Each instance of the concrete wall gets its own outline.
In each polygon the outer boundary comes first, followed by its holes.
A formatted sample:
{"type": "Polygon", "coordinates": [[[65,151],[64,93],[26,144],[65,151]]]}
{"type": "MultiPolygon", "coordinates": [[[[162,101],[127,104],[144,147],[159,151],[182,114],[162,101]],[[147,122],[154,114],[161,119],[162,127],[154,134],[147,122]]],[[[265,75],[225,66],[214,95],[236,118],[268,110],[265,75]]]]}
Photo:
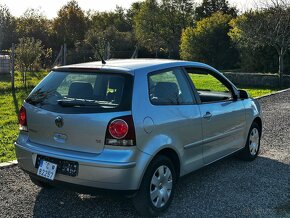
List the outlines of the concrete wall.
{"type": "Polygon", "coordinates": [[[0,55],[0,74],[9,73],[10,73],[10,56],[8,55],[0,55]]]}
{"type": "MultiPolygon", "coordinates": [[[[279,87],[279,79],[278,75],[274,74],[270,74],[250,73],[240,73],[224,72],[223,74],[229,79],[237,86],[244,87],[264,87],[275,88],[279,87]]],[[[286,87],[290,87],[290,77],[289,75],[285,75],[283,79],[284,81],[284,86],[286,87]]]]}

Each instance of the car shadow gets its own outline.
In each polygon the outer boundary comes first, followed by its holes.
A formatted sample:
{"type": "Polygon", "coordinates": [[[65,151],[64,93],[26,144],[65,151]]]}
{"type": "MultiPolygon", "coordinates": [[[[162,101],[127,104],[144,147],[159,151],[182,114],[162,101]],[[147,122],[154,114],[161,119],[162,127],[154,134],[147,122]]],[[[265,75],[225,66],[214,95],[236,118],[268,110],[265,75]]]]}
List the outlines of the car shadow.
{"type": "MultiPolygon", "coordinates": [[[[173,201],[169,209],[164,215],[164,217],[250,217],[271,217],[284,216],[290,213],[289,186],[288,178],[290,174],[289,165],[264,157],[258,157],[254,162],[243,162],[234,157],[230,157],[208,166],[181,178],[179,181],[173,201]]],[[[42,189],[39,193],[35,202],[33,217],[134,217],[138,216],[134,208],[131,200],[123,197],[111,196],[95,196],[80,194],[55,188],[53,189],[42,189]]]]}
{"type": "Polygon", "coordinates": [[[18,114],[19,110],[18,101],[16,96],[16,92],[15,89],[12,89],[11,92],[13,100],[14,107],[15,109],[15,113],[18,114]]]}

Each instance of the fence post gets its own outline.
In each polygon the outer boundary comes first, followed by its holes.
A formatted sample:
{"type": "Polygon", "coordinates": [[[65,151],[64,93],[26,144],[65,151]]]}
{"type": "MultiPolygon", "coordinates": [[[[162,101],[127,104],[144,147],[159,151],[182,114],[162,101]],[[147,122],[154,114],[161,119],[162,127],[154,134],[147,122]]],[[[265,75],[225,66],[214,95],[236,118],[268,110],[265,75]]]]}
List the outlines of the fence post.
{"type": "Polygon", "coordinates": [[[10,70],[11,76],[11,87],[13,92],[15,88],[15,45],[13,42],[12,47],[12,49],[10,57],[11,59],[11,72],[10,70]]]}
{"type": "Polygon", "coordinates": [[[138,45],[136,45],[135,48],[134,52],[131,57],[131,59],[139,58],[138,57],[138,48],[139,50],[138,45]]]}
{"type": "Polygon", "coordinates": [[[111,55],[110,52],[111,52],[110,49],[110,44],[111,43],[107,42],[105,49],[104,59],[107,60],[109,60],[111,55]]]}
{"type": "Polygon", "coordinates": [[[59,63],[61,66],[63,63],[63,57],[62,59],[63,53],[63,46],[61,46],[61,48],[58,54],[58,55],[55,60],[53,64],[51,65],[54,66],[59,63]]]}
{"type": "Polygon", "coordinates": [[[64,45],[63,49],[64,47],[63,52],[63,65],[66,65],[67,59],[67,45],[68,44],[64,43],[64,45]]]}

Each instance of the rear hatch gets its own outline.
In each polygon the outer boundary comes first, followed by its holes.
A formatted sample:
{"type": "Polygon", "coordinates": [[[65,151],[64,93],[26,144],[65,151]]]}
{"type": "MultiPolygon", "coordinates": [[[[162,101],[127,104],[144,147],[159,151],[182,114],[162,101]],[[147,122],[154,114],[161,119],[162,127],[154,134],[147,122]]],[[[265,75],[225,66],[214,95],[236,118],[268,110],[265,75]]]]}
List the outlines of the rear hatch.
{"type": "Polygon", "coordinates": [[[103,150],[107,126],[111,119],[121,116],[130,115],[131,111],[133,76],[125,73],[103,72],[80,72],[75,70],[70,72],[51,72],[31,93],[26,100],[24,105],[26,109],[29,140],[33,143],[64,149],[93,153],[99,153],[103,150]]]}

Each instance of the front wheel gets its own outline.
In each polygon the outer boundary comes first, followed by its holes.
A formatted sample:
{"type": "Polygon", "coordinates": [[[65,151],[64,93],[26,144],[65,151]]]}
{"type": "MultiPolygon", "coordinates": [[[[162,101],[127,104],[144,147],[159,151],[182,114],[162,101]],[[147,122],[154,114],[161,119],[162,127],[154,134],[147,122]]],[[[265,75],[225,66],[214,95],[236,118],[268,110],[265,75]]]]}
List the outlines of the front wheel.
{"type": "Polygon", "coordinates": [[[133,198],[133,202],[135,207],[139,213],[143,216],[156,216],[160,214],[166,210],[169,206],[173,198],[174,193],[176,184],[176,174],[175,169],[171,160],[165,156],[158,156],[151,162],[144,176],[141,184],[140,189],[137,193],[133,198]]]}
{"type": "Polygon", "coordinates": [[[261,129],[261,128],[258,124],[254,122],[252,125],[248,134],[247,141],[245,146],[243,150],[240,152],[239,157],[244,160],[251,161],[255,159],[258,155],[260,147],[261,129]]]}

